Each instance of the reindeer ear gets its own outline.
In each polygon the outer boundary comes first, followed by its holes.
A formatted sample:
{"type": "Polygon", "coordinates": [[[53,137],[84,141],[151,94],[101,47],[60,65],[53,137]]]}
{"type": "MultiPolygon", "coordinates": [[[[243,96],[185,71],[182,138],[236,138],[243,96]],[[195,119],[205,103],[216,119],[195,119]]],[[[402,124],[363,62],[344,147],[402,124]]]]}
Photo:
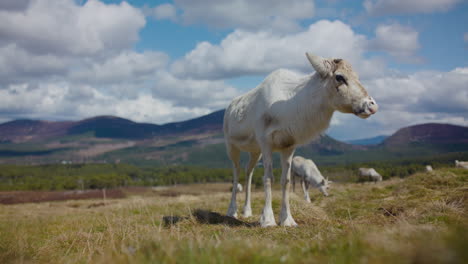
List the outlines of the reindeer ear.
{"type": "Polygon", "coordinates": [[[322,78],[325,78],[332,75],[335,68],[335,63],[331,60],[326,59],[306,52],[306,56],[308,59],[313,68],[319,73],[322,78]]]}

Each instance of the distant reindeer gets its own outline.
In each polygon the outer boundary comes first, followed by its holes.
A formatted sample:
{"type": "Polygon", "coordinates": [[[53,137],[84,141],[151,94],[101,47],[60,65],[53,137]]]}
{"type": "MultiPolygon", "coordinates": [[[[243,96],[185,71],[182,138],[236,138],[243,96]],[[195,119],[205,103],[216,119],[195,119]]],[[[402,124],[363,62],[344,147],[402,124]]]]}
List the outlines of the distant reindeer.
{"type": "Polygon", "coordinates": [[[372,181],[375,183],[378,181],[382,181],[382,176],[373,168],[359,168],[359,176],[360,180],[368,181],[372,181]]]}
{"type": "MultiPolygon", "coordinates": [[[[276,222],[273,213],[271,187],[273,175],[272,170],[272,152],[280,152],[282,172],[281,180],[282,190],[282,205],[279,219],[282,226],[297,226],[291,214],[289,204],[290,174],[292,157],[296,147],[306,143],[320,135],[328,126],[334,112],[351,113],[362,118],[366,118],[377,112],[377,105],[364,88],[349,63],[341,59],[326,59],[306,53],[308,59],[316,73],[311,75],[301,76],[286,70],[278,70],[270,74],[259,86],[243,95],[234,99],[225,111],[223,127],[227,153],[233,164],[233,184],[237,185],[240,171],[240,151],[246,151],[251,155],[246,171],[246,199],[243,214],[246,218],[252,215],[250,202],[251,184],[253,169],[262,155],[265,172],[263,179],[265,191],[265,204],[260,220],[261,227],[275,226],[276,222]]],[[[227,215],[237,217],[236,197],[237,191],[233,188],[227,215]]]]}
{"type": "Polygon", "coordinates": [[[468,169],[468,162],[466,161],[461,161],[455,160],[455,166],[458,168],[463,168],[468,169]]]}
{"type": "Polygon", "coordinates": [[[291,174],[292,175],[293,191],[295,190],[295,182],[296,178],[300,179],[301,186],[303,190],[305,200],[310,203],[309,188],[311,186],[316,188],[320,190],[325,197],[329,195],[327,190],[332,182],[325,178],[323,176],[313,161],[299,156],[295,156],[292,161],[291,174]]]}
{"type": "Polygon", "coordinates": [[[433,169],[431,165],[426,165],[425,168],[426,172],[430,172],[434,170],[433,169]]]}
{"type": "MultiPolygon", "coordinates": [[[[237,192],[242,192],[243,191],[243,187],[239,182],[237,185],[237,192]]],[[[235,185],[231,186],[230,190],[232,191],[232,189],[234,186],[235,185]]]]}

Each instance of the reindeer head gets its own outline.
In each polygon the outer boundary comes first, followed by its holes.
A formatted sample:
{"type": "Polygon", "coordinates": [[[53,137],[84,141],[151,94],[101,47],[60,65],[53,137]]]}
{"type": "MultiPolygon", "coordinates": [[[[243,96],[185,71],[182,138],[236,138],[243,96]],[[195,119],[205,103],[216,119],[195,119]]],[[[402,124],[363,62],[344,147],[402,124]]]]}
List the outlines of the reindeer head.
{"type": "Polygon", "coordinates": [[[327,59],[307,53],[305,54],[313,67],[321,77],[327,81],[332,97],[332,102],[331,103],[335,110],[337,110],[343,113],[352,113],[361,118],[366,118],[377,112],[378,106],[374,99],[370,96],[360,82],[357,73],[354,72],[350,64],[344,60],[340,59],[327,59]]]}
{"type": "Polygon", "coordinates": [[[324,196],[329,196],[328,191],[329,187],[330,189],[330,183],[331,185],[332,181],[328,180],[328,176],[327,178],[323,178],[321,182],[320,182],[318,187],[320,191],[321,191],[324,196]]]}

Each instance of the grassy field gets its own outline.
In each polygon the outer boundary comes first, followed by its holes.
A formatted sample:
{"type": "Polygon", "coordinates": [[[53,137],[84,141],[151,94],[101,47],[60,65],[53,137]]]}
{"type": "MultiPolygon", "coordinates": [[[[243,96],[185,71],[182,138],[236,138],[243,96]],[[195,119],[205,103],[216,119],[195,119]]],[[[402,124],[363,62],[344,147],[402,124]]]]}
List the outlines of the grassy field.
{"type": "MultiPolygon", "coordinates": [[[[229,200],[229,184],[213,184],[181,186],[136,192],[123,199],[97,199],[5,205],[0,205],[0,263],[235,263],[468,263],[468,170],[454,169],[445,169],[429,173],[419,173],[403,179],[392,179],[376,184],[364,184],[346,183],[333,185],[330,197],[322,197],[313,189],[311,204],[305,203],[298,189],[291,197],[292,213],[300,227],[286,228],[233,227],[199,223],[192,217],[167,228],[162,222],[162,217],[168,215],[189,216],[195,209],[200,208],[222,213],[226,212],[229,200]]],[[[246,220],[250,222],[257,221],[263,204],[263,193],[258,188],[253,195],[253,218],[246,220]]],[[[276,216],[279,212],[280,200],[279,186],[275,186],[273,206],[276,216]]],[[[240,207],[244,197],[242,193],[238,199],[240,207]]]]}

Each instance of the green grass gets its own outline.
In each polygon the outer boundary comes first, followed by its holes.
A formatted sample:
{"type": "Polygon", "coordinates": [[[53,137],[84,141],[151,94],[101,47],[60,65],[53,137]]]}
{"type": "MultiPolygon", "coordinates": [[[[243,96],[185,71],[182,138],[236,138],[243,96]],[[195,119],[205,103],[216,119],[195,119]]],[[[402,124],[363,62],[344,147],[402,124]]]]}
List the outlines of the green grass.
{"type": "MultiPolygon", "coordinates": [[[[351,183],[335,184],[330,191],[331,196],[323,197],[315,190],[311,191],[312,204],[305,203],[298,189],[291,196],[291,212],[300,226],[296,228],[275,227],[271,228],[230,227],[222,225],[201,224],[193,219],[183,221],[171,227],[164,227],[161,221],[163,215],[189,215],[196,207],[225,213],[229,201],[228,184],[206,193],[207,186],[191,185],[170,188],[164,191],[177,191],[190,190],[192,194],[172,197],[162,196],[157,192],[115,200],[107,200],[104,206],[88,207],[103,201],[88,200],[0,206],[0,263],[198,263],[467,263],[468,230],[467,211],[468,170],[454,169],[443,169],[428,173],[419,173],[403,179],[394,178],[377,184],[370,183],[360,184],[351,183]],[[200,189],[199,195],[193,191],[200,189]]],[[[263,193],[258,188],[253,195],[253,209],[254,217],[246,220],[257,221],[263,205],[263,193]]],[[[274,211],[277,216],[280,209],[280,186],[274,186],[274,211]]],[[[239,195],[237,204],[242,208],[243,195],[239,195]]]]}

